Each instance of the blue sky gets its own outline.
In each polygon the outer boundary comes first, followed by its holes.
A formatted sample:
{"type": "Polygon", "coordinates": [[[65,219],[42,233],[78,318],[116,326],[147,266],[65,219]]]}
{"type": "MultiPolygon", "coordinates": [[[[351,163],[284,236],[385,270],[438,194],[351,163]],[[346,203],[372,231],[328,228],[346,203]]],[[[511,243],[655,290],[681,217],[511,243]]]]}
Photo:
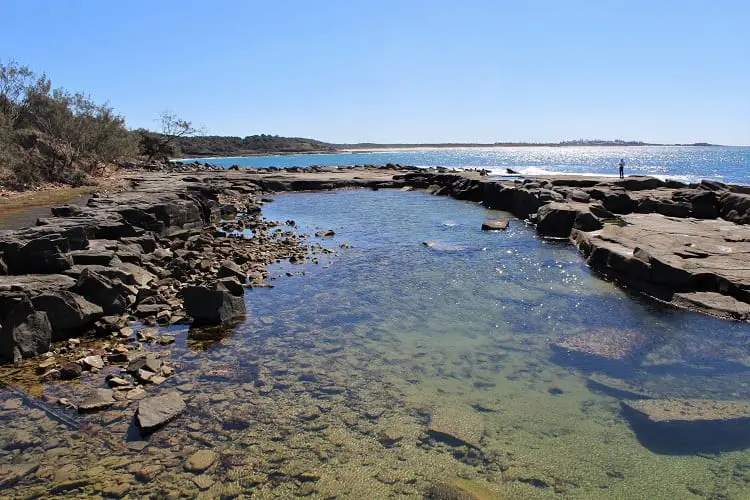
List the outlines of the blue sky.
{"type": "Polygon", "coordinates": [[[158,113],[167,108],[203,127],[209,134],[242,136],[258,133],[311,137],[333,142],[552,141],[580,138],[617,138],[664,142],[709,142],[750,146],[750,1],[500,1],[444,0],[312,1],[70,1],[0,0],[0,59],[13,59],[51,77],[53,85],[83,91],[126,116],[129,126],[155,128],[158,113]]]}

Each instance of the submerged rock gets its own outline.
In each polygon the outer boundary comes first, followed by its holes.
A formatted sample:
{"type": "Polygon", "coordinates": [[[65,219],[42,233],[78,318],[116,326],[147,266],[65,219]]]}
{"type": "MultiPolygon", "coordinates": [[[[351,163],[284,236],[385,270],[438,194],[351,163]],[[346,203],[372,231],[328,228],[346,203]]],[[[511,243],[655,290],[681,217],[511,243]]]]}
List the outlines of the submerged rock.
{"type": "Polygon", "coordinates": [[[218,458],[218,455],[214,452],[210,450],[200,450],[189,457],[184,466],[186,471],[198,474],[203,472],[212,466],[218,458]]]}
{"type": "Polygon", "coordinates": [[[655,397],[639,387],[620,379],[600,374],[596,374],[587,377],[587,384],[590,388],[604,393],[610,396],[622,399],[649,399],[655,397]]]}
{"type": "Polygon", "coordinates": [[[494,500],[499,498],[499,496],[486,488],[475,482],[463,479],[456,479],[445,482],[440,481],[433,484],[429,487],[424,498],[431,500],[494,500]]]}
{"type": "Polygon", "coordinates": [[[483,222],[481,227],[482,231],[488,231],[503,230],[507,229],[509,225],[509,221],[506,219],[488,219],[483,222]]]}
{"type": "Polygon", "coordinates": [[[647,338],[645,334],[639,331],[631,330],[605,329],[598,329],[563,337],[552,345],[553,349],[566,353],[583,355],[604,360],[622,360],[635,354],[637,350],[647,345],[647,338]]]}
{"type": "Polygon", "coordinates": [[[139,402],[136,418],[137,423],[143,433],[149,433],[164,425],[181,414],[186,408],[184,401],[178,392],[174,391],[161,395],[144,399],[139,402]]]}
{"type": "Polygon", "coordinates": [[[431,413],[430,423],[428,430],[428,434],[434,438],[447,443],[453,446],[468,446],[474,448],[479,448],[481,439],[484,432],[484,426],[482,420],[472,408],[466,408],[465,410],[454,408],[440,408],[431,413]]]}
{"type": "Polygon", "coordinates": [[[750,403],[739,401],[729,401],[703,400],[652,399],[648,400],[629,400],[621,401],[621,406],[626,413],[637,418],[644,419],[652,423],[662,423],[719,422],[744,421],[750,425],[750,403]]]}
{"type": "Polygon", "coordinates": [[[114,394],[111,389],[97,389],[92,393],[78,405],[78,409],[79,413],[91,412],[104,409],[115,403],[114,394]]]}
{"type": "Polygon", "coordinates": [[[670,454],[720,453],[726,451],[742,450],[750,448],[750,404],[746,401],[688,400],[666,399],[621,400],[622,410],[642,445],[657,453],[670,454]]]}

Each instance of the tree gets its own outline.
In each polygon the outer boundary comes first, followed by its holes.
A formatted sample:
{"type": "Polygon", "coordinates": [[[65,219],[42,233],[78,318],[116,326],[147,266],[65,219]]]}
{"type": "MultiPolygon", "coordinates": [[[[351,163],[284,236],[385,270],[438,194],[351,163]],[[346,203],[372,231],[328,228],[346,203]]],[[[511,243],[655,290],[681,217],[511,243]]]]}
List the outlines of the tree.
{"type": "Polygon", "coordinates": [[[19,185],[29,185],[41,181],[59,181],[77,185],[85,179],[85,173],[98,172],[102,162],[107,163],[123,158],[138,155],[137,136],[127,129],[124,118],[116,113],[108,104],[98,105],[88,96],[82,93],[72,93],[64,89],[52,89],[51,81],[43,73],[40,77],[27,67],[12,61],[6,64],[0,63],[0,174],[19,185]]]}
{"type": "Polygon", "coordinates": [[[43,73],[38,79],[34,72],[26,66],[22,66],[12,60],[4,65],[0,59],[0,111],[11,127],[15,124],[23,108],[24,100],[31,89],[41,89],[45,88],[49,92],[49,81],[43,73]]]}
{"type": "Polygon", "coordinates": [[[174,113],[170,111],[163,111],[160,116],[161,132],[155,133],[148,131],[142,129],[138,131],[141,136],[141,144],[142,152],[148,156],[148,162],[158,159],[166,160],[175,155],[178,138],[193,136],[201,133],[200,129],[194,127],[192,123],[179,117],[174,113]]]}

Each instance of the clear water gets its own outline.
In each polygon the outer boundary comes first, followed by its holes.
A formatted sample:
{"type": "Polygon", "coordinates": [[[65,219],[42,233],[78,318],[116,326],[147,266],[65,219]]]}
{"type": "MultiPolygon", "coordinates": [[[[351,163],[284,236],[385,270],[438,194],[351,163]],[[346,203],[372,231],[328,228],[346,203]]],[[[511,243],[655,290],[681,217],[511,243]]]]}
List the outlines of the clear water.
{"type": "Polygon", "coordinates": [[[507,167],[528,175],[550,173],[561,173],[617,175],[617,164],[620,159],[625,158],[627,175],[649,175],[674,178],[688,183],[701,179],[711,179],[734,183],[750,184],[750,147],[701,147],[645,146],[641,147],[524,147],[380,150],[353,153],[217,158],[204,161],[222,166],[283,167],[322,165],[334,166],[391,163],[424,167],[439,166],[451,168],[487,168],[495,174],[505,174],[507,167]]]}
{"type": "MultiPolygon", "coordinates": [[[[295,220],[303,233],[333,228],[337,236],[323,242],[338,253],[303,265],[277,264],[272,273],[274,288],[247,292],[249,318],[235,329],[220,333],[174,328],[177,344],[160,350],[179,370],[152,394],[177,387],[189,401],[187,413],[143,443],[132,431],[133,407],[113,409],[82,418],[84,431],[72,431],[26,403],[20,410],[1,410],[0,444],[11,442],[18,429],[44,430],[44,439],[22,451],[0,452],[0,464],[38,462],[41,469],[8,492],[17,494],[51,487],[61,466],[75,466],[74,476],[90,479],[70,496],[95,495],[113,481],[129,484],[132,497],[200,494],[195,475],[182,469],[184,461],[198,449],[213,449],[222,457],[203,476],[212,483],[203,494],[212,496],[250,494],[258,497],[421,498],[434,482],[459,478],[499,498],[747,498],[750,491],[750,453],[741,434],[722,450],[685,447],[700,436],[681,437],[680,442],[636,432],[621,413],[618,397],[594,390],[586,381],[593,374],[606,374],[663,397],[750,400],[750,325],[726,322],[659,306],[593,276],[570,245],[545,242],[516,219],[505,232],[480,232],[481,221],[500,214],[474,204],[412,192],[388,191],[346,191],[337,193],[280,195],[263,209],[266,219],[295,220]],[[560,336],[592,330],[641,331],[654,340],[648,349],[617,363],[580,363],[554,354],[549,345],[560,336]],[[428,436],[429,420],[447,412],[459,438],[477,441],[478,452],[428,436]]],[[[79,397],[80,386],[59,383],[25,389],[48,400],[79,397]]],[[[18,393],[1,393],[0,408],[18,393]]],[[[104,384],[102,373],[88,382],[104,384]]]]}

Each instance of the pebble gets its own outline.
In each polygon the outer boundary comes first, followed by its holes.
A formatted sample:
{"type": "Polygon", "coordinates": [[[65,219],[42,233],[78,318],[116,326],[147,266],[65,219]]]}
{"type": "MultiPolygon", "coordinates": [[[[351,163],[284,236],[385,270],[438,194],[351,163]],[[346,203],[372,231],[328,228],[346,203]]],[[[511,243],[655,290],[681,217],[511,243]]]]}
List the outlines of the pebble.
{"type": "Polygon", "coordinates": [[[97,355],[93,355],[95,356],[90,356],[83,358],[82,362],[91,368],[100,369],[104,368],[104,362],[101,356],[97,355]]]}
{"type": "Polygon", "coordinates": [[[193,481],[200,490],[206,490],[210,488],[214,483],[214,479],[209,476],[201,475],[193,477],[193,481]]]}
{"type": "Polygon", "coordinates": [[[23,403],[22,399],[18,398],[15,398],[11,399],[7,399],[3,407],[4,410],[15,410],[21,408],[21,407],[23,403]]]}
{"type": "Polygon", "coordinates": [[[196,473],[201,473],[211,467],[219,456],[215,452],[208,450],[200,450],[189,457],[184,466],[186,471],[196,473]]]}

